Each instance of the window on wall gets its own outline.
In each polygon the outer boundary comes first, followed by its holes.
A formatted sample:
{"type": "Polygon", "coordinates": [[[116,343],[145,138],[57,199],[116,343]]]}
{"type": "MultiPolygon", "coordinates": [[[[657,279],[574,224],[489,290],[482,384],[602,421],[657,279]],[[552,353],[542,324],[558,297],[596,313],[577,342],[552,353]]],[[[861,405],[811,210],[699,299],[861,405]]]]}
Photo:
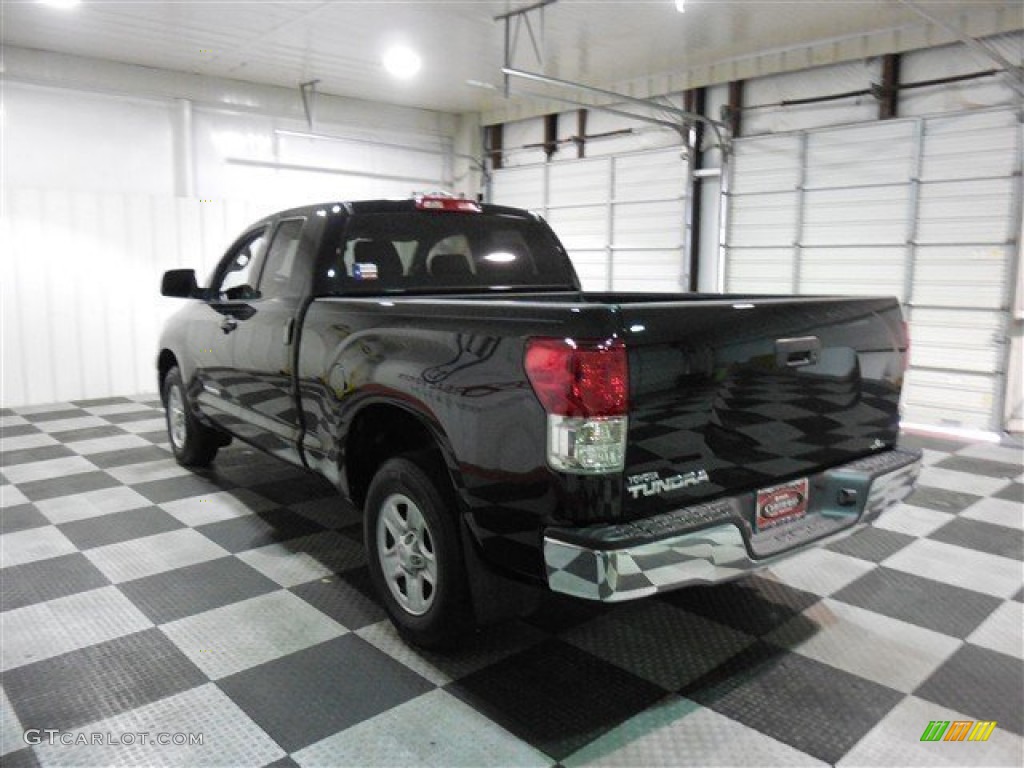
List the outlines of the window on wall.
{"type": "Polygon", "coordinates": [[[292,298],[302,295],[303,275],[294,269],[305,219],[297,218],[280,222],[275,231],[268,252],[260,281],[260,293],[262,299],[279,298],[292,298]]]}

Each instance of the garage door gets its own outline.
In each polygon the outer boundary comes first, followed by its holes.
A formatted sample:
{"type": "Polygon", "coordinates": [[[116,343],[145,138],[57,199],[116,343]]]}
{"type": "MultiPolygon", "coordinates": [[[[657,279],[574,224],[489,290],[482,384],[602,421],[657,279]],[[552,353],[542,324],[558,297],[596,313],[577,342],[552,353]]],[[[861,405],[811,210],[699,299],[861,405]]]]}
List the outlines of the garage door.
{"type": "Polygon", "coordinates": [[[686,194],[688,168],[678,148],[497,170],[492,176],[491,200],[498,204],[527,208],[543,214],[567,248],[586,290],[669,292],[685,290],[689,279],[684,251],[686,236],[686,194]]]}
{"type": "Polygon", "coordinates": [[[902,298],[911,324],[912,352],[904,398],[904,419],[908,422],[990,430],[1001,429],[1012,278],[1019,228],[1021,131],[1012,110],[994,110],[969,114],[904,120],[736,141],[726,245],[726,288],[729,292],[891,294],[902,298]]]}

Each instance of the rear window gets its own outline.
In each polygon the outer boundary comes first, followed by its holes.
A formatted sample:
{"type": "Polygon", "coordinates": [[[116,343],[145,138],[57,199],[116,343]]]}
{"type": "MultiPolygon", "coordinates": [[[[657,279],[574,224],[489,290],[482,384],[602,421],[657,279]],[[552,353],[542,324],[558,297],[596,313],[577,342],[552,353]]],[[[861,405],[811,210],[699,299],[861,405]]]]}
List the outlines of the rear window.
{"type": "Polygon", "coordinates": [[[326,266],[326,293],[337,295],[446,291],[487,291],[503,288],[523,288],[575,290],[576,279],[567,255],[547,227],[531,219],[489,214],[416,211],[357,215],[352,218],[343,237],[339,239],[326,266]]]}

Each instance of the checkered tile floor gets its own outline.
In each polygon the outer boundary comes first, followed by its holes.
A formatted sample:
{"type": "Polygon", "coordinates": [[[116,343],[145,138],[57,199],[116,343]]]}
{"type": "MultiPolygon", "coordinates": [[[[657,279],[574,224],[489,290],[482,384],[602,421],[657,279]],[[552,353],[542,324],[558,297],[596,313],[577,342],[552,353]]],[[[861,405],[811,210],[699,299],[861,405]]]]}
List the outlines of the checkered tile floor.
{"type": "Polygon", "coordinates": [[[958,444],[907,435],[905,442],[925,449],[926,465],[918,492],[868,530],[732,585],[688,590],[613,608],[553,598],[531,619],[483,631],[461,653],[443,656],[413,651],[398,640],[370,592],[357,515],[338,500],[327,483],[237,445],[223,451],[210,473],[190,473],[172,462],[157,401],[146,396],[2,411],[2,571],[0,732],[3,765],[456,766],[645,765],[1021,765],[1024,728],[1022,468],[1020,447],[958,444]],[[987,743],[920,743],[930,720],[998,720],[987,743]],[[25,746],[25,729],[60,729],[72,742],[25,746]],[[157,734],[203,734],[203,745],[155,745],[157,734]]]}

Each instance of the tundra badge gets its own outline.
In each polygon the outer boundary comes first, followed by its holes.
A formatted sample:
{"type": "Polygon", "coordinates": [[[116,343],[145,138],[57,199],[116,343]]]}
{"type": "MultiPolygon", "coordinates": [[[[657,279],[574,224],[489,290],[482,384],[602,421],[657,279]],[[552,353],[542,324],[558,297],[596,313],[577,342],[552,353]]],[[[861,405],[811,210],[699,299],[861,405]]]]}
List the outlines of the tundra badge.
{"type": "Polygon", "coordinates": [[[628,477],[627,489],[634,499],[639,498],[641,494],[646,497],[710,482],[707,471],[703,468],[693,471],[661,478],[657,471],[645,473],[628,477]]]}

